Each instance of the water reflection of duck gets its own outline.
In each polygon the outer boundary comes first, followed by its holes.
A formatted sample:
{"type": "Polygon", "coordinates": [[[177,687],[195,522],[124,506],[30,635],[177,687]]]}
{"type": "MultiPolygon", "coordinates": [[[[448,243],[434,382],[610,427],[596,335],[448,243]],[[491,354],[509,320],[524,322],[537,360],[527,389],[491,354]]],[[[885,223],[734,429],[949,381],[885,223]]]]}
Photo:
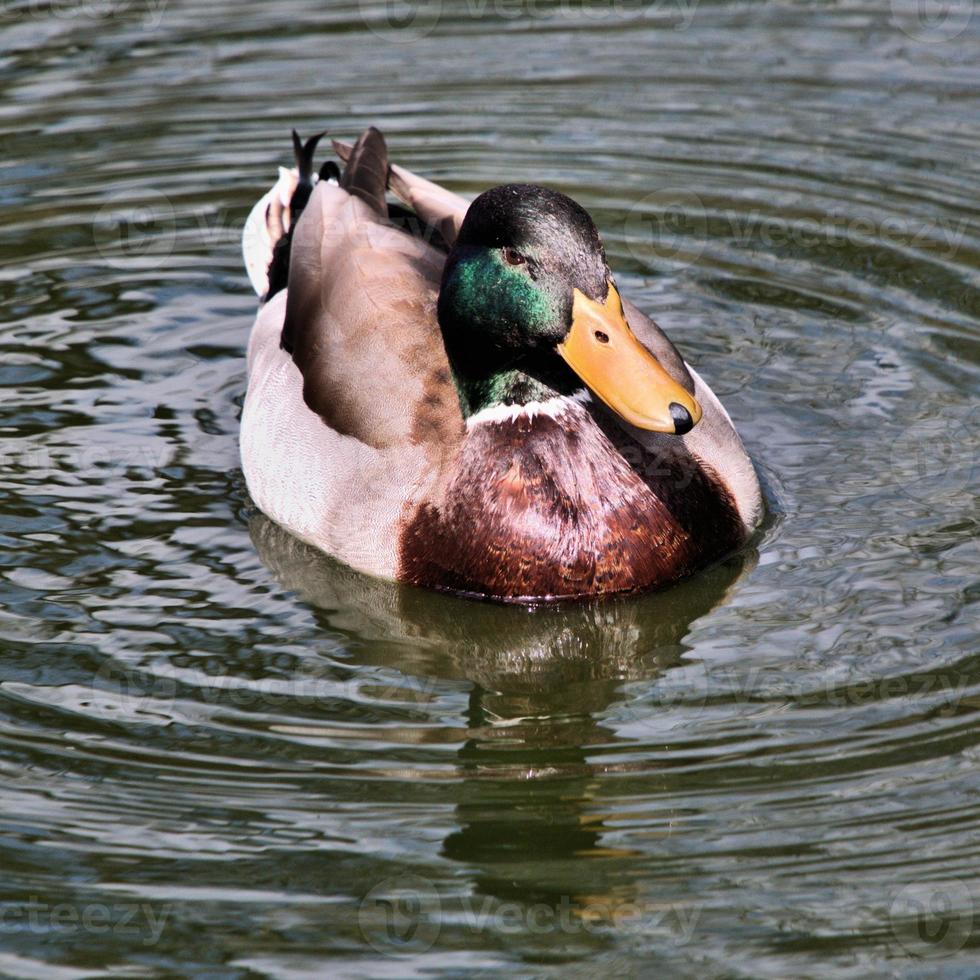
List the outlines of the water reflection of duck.
{"type": "Polygon", "coordinates": [[[486,603],[461,604],[453,597],[364,575],[312,548],[257,512],[249,521],[249,531],[260,557],[282,584],[313,606],[324,627],[352,639],[351,650],[366,663],[388,666],[409,674],[468,680],[483,689],[482,710],[500,718],[599,712],[617,697],[616,688],[622,680],[652,676],[678,662],[684,650],[682,640],[693,622],[720,603],[745,567],[754,561],[755,552],[748,549],[664,593],[531,609],[486,603]]]}
{"type": "Polygon", "coordinates": [[[456,767],[463,786],[454,791],[457,827],[444,838],[443,855],[469,869],[476,907],[493,909],[515,902],[545,918],[567,915],[570,930],[587,945],[600,941],[588,928],[587,916],[613,915],[637,900],[630,871],[635,855],[605,840],[611,804],[602,799],[603,774],[632,771],[633,762],[617,760],[614,746],[621,737],[601,716],[623,699],[622,681],[652,678],[680,661],[689,626],[723,600],[754,552],[746,552],[662,594],[531,610],[483,603],[462,605],[452,597],[363,575],[302,543],[259,513],[248,524],[258,554],[282,584],[314,607],[322,627],[346,637],[353,663],[387,667],[415,676],[472,682],[456,767]],[[598,746],[605,746],[603,762],[594,761],[598,746]],[[579,862],[592,859],[592,866],[584,874],[579,862]]]}
{"type": "Polygon", "coordinates": [[[265,298],[249,344],[249,385],[242,418],[242,463],[252,498],[265,513],[306,541],[362,571],[450,592],[513,601],[642,591],[676,581],[741,546],[761,518],[762,502],[754,470],[722,405],[655,324],[618,295],[596,227],[585,210],[565,195],[531,184],[504,185],[482,193],[473,203],[389,164],[384,139],[371,129],[352,147],[334,145],[347,166],[338,180],[314,180],[311,142],[297,145],[298,164],[251,213],[244,240],[249,276],[265,298]],[[389,190],[411,208],[387,204],[389,190]]]}

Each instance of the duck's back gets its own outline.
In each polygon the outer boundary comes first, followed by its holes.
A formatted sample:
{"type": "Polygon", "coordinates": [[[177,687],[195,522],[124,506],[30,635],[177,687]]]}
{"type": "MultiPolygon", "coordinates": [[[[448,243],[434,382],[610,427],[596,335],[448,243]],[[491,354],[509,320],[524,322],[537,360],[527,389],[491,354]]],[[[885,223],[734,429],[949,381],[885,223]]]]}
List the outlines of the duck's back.
{"type": "Polygon", "coordinates": [[[248,347],[248,388],[242,417],[241,456],[247,484],[257,507],[296,535],[361,570],[390,577],[396,575],[398,526],[404,511],[428,491],[463,432],[463,421],[434,310],[444,255],[424,241],[395,228],[366,201],[344,187],[321,180],[292,232],[288,286],[260,309],[248,347]]]}

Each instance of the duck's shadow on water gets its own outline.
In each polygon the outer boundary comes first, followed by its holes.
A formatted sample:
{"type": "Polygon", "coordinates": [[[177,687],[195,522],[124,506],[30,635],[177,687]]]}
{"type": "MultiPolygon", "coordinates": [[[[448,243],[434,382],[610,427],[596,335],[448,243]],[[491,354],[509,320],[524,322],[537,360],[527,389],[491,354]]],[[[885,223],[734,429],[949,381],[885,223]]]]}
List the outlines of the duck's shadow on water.
{"type": "MultiPolygon", "coordinates": [[[[662,593],[630,598],[526,608],[476,602],[369,578],[327,558],[259,514],[250,517],[249,530],[260,556],[281,584],[312,606],[322,626],[349,639],[353,663],[391,668],[417,678],[463,680],[472,684],[463,724],[467,737],[458,752],[458,771],[465,788],[455,794],[458,828],[444,839],[443,855],[473,868],[475,891],[488,897],[551,904],[582,902],[581,873],[570,873],[569,861],[591,856],[630,858],[629,853],[601,843],[606,829],[599,777],[614,770],[630,771],[627,755],[609,757],[609,748],[631,740],[601,721],[611,708],[623,707],[626,717],[642,722],[625,701],[624,681],[651,681],[685,660],[685,637],[695,621],[723,602],[740,576],[756,562],[756,552],[746,551],[662,593]],[[594,762],[599,746],[605,747],[606,761],[594,762]]],[[[588,898],[607,893],[595,869],[588,898]]]]}

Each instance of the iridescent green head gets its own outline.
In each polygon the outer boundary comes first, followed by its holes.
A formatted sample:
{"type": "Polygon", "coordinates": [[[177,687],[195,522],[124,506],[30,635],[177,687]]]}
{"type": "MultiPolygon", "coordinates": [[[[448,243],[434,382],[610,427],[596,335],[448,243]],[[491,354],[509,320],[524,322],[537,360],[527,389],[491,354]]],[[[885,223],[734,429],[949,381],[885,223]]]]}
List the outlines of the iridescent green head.
{"type": "Polygon", "coordinates": [[[582,383],[554,351],[571,327],[574,287],[600,302],[606,296],[609,273],[599,236],[588,213],[567,196],[537,185],[513,184],[494,188],[479,196],[470,207],[445,268],[439,300],[439,319],[465,408],[472,412],[499,402],[519,404],[581,389],[582,383]]]}
{"type": "Polygon", "coordinates": [[[465,415],[499,404],[521,405],[571,393],[586,386],[627,420],[644,428],[684,433],[701,417],[698,405],[631,334],[611,276],[597,229],[586,211],[567,196],[537,185],[513,184],[496,187],[479,196],[470,206],[443,272],[437,312],[465,415]]]}

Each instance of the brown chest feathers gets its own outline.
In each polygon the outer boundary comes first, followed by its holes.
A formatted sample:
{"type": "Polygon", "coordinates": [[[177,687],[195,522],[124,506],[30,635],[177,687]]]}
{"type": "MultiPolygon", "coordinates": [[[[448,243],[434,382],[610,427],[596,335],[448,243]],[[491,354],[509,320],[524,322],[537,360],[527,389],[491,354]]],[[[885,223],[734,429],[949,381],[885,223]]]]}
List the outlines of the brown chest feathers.
{"type": "Polygon", "coordinates": [[[463,594],[516,602],[639,591],[665,586],[735,549],[744,539],[744,531],[731,497],[714,474],[685,451],[680,441],[667,457],[650,453],[617,427],[601,428],[588,412],[576,406],[564,416],[520,415],[514,420],[481,423],[470,427],[452,476],[438,504],[425,503],[406,519],[400,542],[400,578],[411,583],[463,594]]]}

